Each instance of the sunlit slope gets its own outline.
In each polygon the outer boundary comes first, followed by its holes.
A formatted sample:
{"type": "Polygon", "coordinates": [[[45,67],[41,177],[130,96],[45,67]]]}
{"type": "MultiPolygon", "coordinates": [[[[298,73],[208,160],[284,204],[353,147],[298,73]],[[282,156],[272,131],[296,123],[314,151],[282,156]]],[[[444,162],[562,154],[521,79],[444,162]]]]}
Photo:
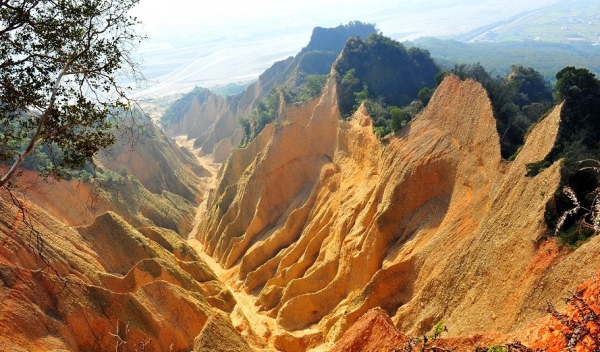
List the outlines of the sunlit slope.
{"type": "Polygon", "coordinates": [[[560,117],[560,105],[535,127],[515,162],[502,162],[492,110],[486,92],[478,83],[450,77],[439,87],[427,108],[385,145],[376,138],[365,110],[360,108],[349,121],[341,121],[337,105],[335,81],[331,80],[318,100],[286,109],[282,124],[265,129],[249,147],[234,151],[224,168],[219,186],[209,200],[209,213],[196,235],[209,253],[225,267],[236,271],[246,291],[258,295],[258,308],[276,319],[282,331],[295,332],[300,345],[336,340],[367,310],[381,305],[403,332],[421,334],[441,319],[447,319],[453,336],[484,329],[507,333],[543,315],[546,299],[557,303],[565,292],[600,269],[596,258],[600,250],[597,236],[575,251],[560,251],[554,241],[542,239],[546,229],[543,220],[544,206],[559,184],[559,164],[554,165],[534,178],[525,177],[525,164],[543,159],[554,144],[560,117]],[[299,334],[310,327],[310,334],[299,334]]]}
{"type": "Polygon", "coordinates": [[[13,194],[24,208],[19,210],[6,192],[0,194],[0,337],[2,351],[46,351],[50,350],[91,351],[124,350],[124,346],[132,346],[130,350],[161,351],[250,351],[248,345],[234,328],[228,316],[237,302],[231,293],[185,240],[194,220],[196,200],[203,197],[195,186],[202,174],[189,155],[157,131],[153,138],[142,137],[134,152],[122,144],[111,154],[115,159],[105,160],[105,166],[116,167],[119,173],[98,169],[98,180],[76,180],[46,183],[27,171],[13,194]]]}

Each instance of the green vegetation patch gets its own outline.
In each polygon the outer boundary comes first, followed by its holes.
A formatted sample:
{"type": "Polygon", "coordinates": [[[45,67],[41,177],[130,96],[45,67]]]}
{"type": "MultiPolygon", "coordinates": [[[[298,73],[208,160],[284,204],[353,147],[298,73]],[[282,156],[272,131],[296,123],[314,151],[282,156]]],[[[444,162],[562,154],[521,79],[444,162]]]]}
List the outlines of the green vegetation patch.
{"type": "Polygon", "coordinates": [[[585,67],[596,74],[600,74],[600,61],[598,57],[600,53],[600,46],[594,46],[588,43],[553,43],[541,41],[518,41],[466,43],[453,40],[444,40],[433,38],[421,38],[405,45],[410,46],[417,46],[428,50],[439,64],[448,68],[458,63],[480,62],[492,76],[499,75],[503,76],[511,72],[511,65],[517,64],[526,67],[531,67],[542,74],[546,80],[554,81],[556,73],[566,66],[585,67]]]}
{"type": "Polygon", "coordinates": [[[545,218],[548,226],[555,229],[553,234],[559,237],[564,244],[571,246],[578,246],[600,230],[600,86],[600,82],[593,73],[586,69],[571,67],[566,67],[556,75],[555,93],[557,101],[564,101],[557,139],[553,148],[549,154],[544,160],[551,163],[564,158],[561,171],[561,177],[562,189],[556,192],[552,200],[546,206],[545,218]]]}
{"type": "Polygon", "coordinates": [[[339,99],[340,112],[344,118],[348,117],[364,103],[373,120],[373,125],[376,133],[382,136],[398,129],[423,108],[423,103],[419,98],[419,94],[428,101],[436,85],[435,76],[440,71],[427,51],[413,47],[408,49],[398,42],[380,34],[373,34],[365,40],[358,38],[350,38],[335,66],[338,83],[340,84],[339,99]]]}

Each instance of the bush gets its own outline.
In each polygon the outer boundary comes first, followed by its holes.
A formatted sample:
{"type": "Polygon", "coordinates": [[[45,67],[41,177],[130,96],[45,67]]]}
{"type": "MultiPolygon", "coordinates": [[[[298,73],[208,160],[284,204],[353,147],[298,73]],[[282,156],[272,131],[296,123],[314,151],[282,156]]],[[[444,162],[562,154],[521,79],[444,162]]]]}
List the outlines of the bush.
{"type": "Polygon", "coordinates": [[[544,160],[532,163],[527,163],[526,166],[526,176],[531,177],[533,177],[537,175],[545,169],[549,167],[551,163],[545,160],[544,160]]]}

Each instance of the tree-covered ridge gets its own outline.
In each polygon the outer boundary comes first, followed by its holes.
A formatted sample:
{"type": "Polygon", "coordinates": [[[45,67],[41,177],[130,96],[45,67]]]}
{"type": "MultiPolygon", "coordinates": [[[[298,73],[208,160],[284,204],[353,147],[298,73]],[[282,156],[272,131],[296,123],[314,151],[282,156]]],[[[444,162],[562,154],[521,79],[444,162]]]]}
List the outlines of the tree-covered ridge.
{"type": "Polygon", "coordinates": [[[415,48],[408,49],[398,42],[380,34],[373,34],[366,39],[352,38],[348,41],[335,65],[335,70],[340,88],[338,100],[342,117],[348,117],[364,102],[374,122],[374,126],[378,134],[385,135],[398,129],[420,109],[419,100],[427,100],[436,84],[435,77],[440,70],[426,50],[415,48]]]}
{"type": "Polygon", "coordinates": [[[310,42],[302,51],[327,51],[339,53],[343,48],[349,37],[358,37],[365,38],[377,31],[374,24],[359,22],[361,21],[352,21],[345,25],[340,25],[334,28],[330,28],[314,27],[310,42]]]}
{"type": "Polygon", "coordinates": [[[346,42],[350,38],[368,36],[376,32],[374,25],[363,23],[359,21],[352,21],[347,24],[332,28],[324,28],[318,27],[314,29],[310,42],[286,67],[278,72],[271,80],[279,83],[270,88],[263,98],[256,102],[250,115],[242,118],[240,121],[244,135],[239,145],[244,146],[253,140],[267,124],[277,120],[282,97],[287,104],[301,103],[319,94],[324,86],[332,66],[346,42]]]}
{"type": "Polygon", "coordinates": [[[586,69],[571,67],[567,67],[556,74],[556,96],[559,101],[564,101],[562,119],[557,142],[549,157],[553,159],[564,157],[571,159],[580,159],[590,157],[598,159],[600,154],[600,82],[593,73],[586,69]]]}
{"type": "Polygon", "coordinates": [[[565,244],[577,245],[600,231],[600,148],[600,82],[591,71],[582,68],[566,67],[556,75],[555,95],[557,100],[563,102],[560,126],[554,147],[545,160],[530,165],[530,169],[536,168],[535,172],[560,159],[564,159],[562,166],[562,188],[547,205],[545,215],[548,226],[555,229],[554,233],[560,237],[565,244]]]}

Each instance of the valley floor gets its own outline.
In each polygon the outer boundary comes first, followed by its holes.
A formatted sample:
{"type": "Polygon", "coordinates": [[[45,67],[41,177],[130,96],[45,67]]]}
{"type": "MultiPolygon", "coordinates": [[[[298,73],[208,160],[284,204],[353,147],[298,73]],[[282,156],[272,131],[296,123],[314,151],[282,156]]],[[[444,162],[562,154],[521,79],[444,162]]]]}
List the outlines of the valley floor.
{"type": "MultiPolygon", "coordinates": [[[[277,325],[274,319],[258,311],[258,307],[255,303],[257,298],[253,295],[246,293],[241,287],[242,281],[238,279],[234,268],[225,270],[210,256],[204,250],[203,246],[195,237],[200,223],[207,213],[207,204],[209,191],[217,186],[218,179],[217,175],[221,164],[213,162],[212,157],[208,156],[197,156],[198,163],[204,168],[210,172],[210,176],[202,178],[198,188],[204,196],[202,202],[197,207],[193,228],[187,237],[187,242],[209,266],[219,279],[232,293],[237,303],[230,317],[233,324],[252,347],[257,351],[273,351],[271,338],[277,329],[277,325]]],[[[193,140],[189,140],[184,136],[175,137],[178,146],[186,148],[195,155],[199,155],[199,150],[193,148],[193,140]]]]}

